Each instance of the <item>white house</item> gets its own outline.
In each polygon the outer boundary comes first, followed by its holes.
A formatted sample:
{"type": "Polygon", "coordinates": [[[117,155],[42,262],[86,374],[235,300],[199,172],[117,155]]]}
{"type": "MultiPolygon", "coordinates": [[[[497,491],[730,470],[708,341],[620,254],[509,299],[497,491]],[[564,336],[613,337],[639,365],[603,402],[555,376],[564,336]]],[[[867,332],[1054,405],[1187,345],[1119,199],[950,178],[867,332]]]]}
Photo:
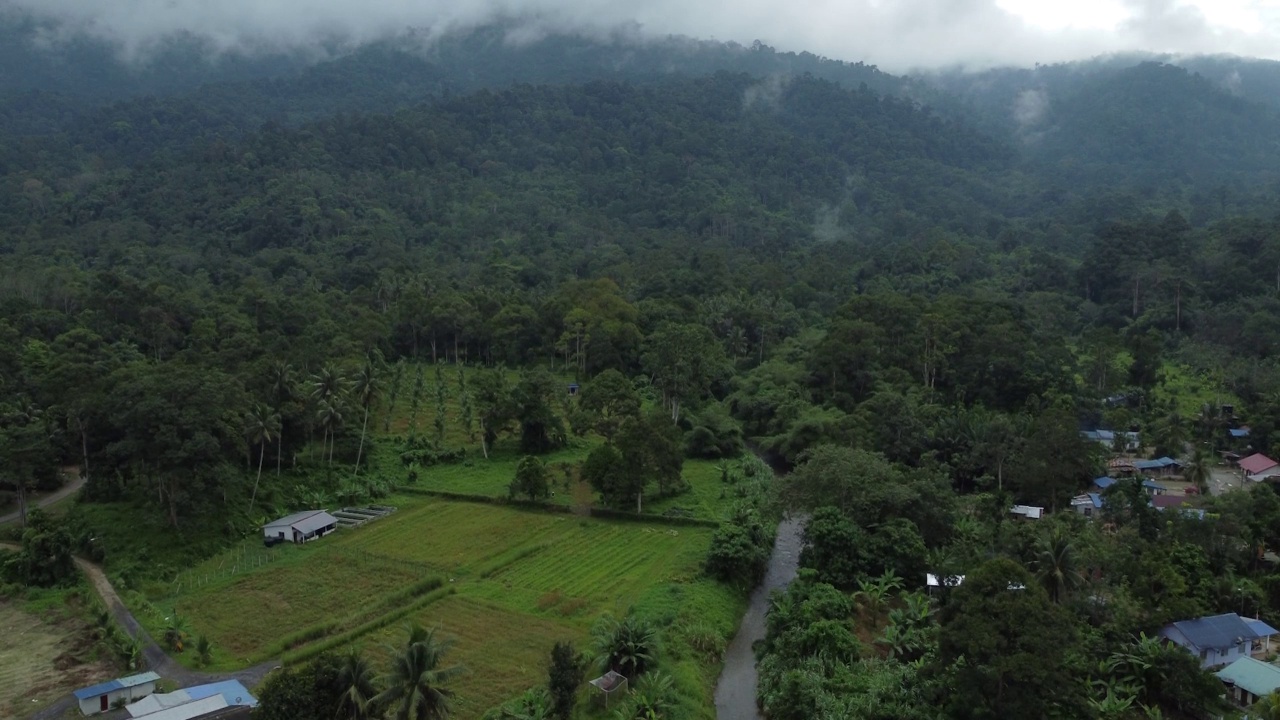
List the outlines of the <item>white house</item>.
{"type": "Polygon", "coordinates": [[[81,712],[85,715],[92,715],[105,712],[116,707],[117,703],[131,703],[153,693],[160,676],[153,671],[139,674],[109,681],[74,691],[81,712]]]}
{"type": "Polygon", "coordinates": [[[1202,668],[1210,668],[1229,664],[1242,657],[1252,655],[1253,641],[1258,637],[1257,632],[1235,613],[1228,613],[1172,623],[1161,629],[1159,635],[1186,649],[1199,657],[1202,668]]]}
{"type": "Polygon", "coordinates": [[[320,537],[336,528],[337,519],[323,510],[312,510],[291,514],[263,526],[264,539],[302,543],[320,537]]]}

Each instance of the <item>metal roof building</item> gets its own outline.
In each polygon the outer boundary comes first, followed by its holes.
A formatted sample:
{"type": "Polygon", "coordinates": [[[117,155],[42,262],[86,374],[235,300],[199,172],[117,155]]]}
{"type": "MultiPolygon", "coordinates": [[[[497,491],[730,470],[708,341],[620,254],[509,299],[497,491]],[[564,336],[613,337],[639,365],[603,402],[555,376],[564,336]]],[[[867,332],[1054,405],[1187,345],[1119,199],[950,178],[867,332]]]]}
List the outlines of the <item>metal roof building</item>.
{"type": "Polygon", "coordinates": [[[1160,635],[1199,656],[1202,667],[1208,668],[1227,664],[1252,653],[1253,641],[1259,638],[1258,632],[1234,612],[1172,623],[1161,629],[1160,635]]]}
{"type": "Polygon", "coordinates": [[[264,538],[273,538],[298,543],[306,542],[319,537],[337,528],[337,518],[323,510],[312,510],[292,514],[274,521],[263,526],[264,538]]]}
{"type": "Polygon", "coordinates": [[[129,703],[147,696],[154,692],[156,682],[161,678],[156,672],[146,672],[109,681],[74,691],[74,695],[83,714],[90,715],[108,711],[119,702],[129,703]]]}
{"type": "Polygon", "coordinates": [[[153,695],[127,707],[130,717],[148,720],[179,720],[234,706],[256,707],[258,702],[239,681],[235,679],[185,688],[171,693],[153,695]],[[171,710],[176,710],[172,717],[158,713],[171,710]],[[194,715],[185,715],[196,710],[200,712],[194,715]],[[176,712],[178,708],[186,708],[180,712],[176,712]]]}
{"type": "Polygon", "coordinates": [[[1247,657],[1241,657],[1214,674],[1230,687],[1230,694],[1237,704],[1244,706],[1251,705],[1280,687],[1280,669],[1273,665],[1247,657]]]}

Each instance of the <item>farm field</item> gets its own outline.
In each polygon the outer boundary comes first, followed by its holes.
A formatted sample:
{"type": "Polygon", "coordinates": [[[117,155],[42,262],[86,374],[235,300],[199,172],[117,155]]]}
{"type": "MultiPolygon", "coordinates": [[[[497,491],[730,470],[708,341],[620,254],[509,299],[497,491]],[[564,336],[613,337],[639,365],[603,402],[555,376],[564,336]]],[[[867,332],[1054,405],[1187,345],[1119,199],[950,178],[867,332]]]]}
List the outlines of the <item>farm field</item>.
{"type": "Polygon", "coordinates": [[[109,664],[95,662],[82,662],[90,644],[85,623],[75,618],[59,617],[56,611],[37,613],[25,608],[19,600],[0,601],[0,635],[5,639],[0,645],[0,717],[24,717],[75,689],[108,679],[117,675],[109,664]]]}
{"type": "MultiPolygon", "coordinates": [[[[416,621],[457,639],[451,661],[465,665],[469,672],[456,683],[458,719],[479,718],[485,711],[541,681],[549,648],[558,640],[572,640],[584,649],[592,623],[603,613],[624,614],[639,602],[660,606],[686,586],[715,585],[699,578],[713,529],[614,521],[415,496],[390,499],[400,510],[384,519],[301,546],[275,547],[276,560],[257,565],[243,548],[194,568],[192,575],[240,561],[251,568],[201,584],[169,585],[170,596],[151,599],[155,610],[178,609],[195,634],[206,634],[215,646],[214,669],[230,669],[258,662],[288,634],[301,634],[300,649],[406,607],[411,602],[396,594],[416,582],[439,575],[453,592],[353,640],[376,658],[385,657],[387,644],[399,642],[407,622],[416,621]]],[[[735,595],[708,595],[720,609],[724,634],[731,632],[740,608],[735,595]]]]}

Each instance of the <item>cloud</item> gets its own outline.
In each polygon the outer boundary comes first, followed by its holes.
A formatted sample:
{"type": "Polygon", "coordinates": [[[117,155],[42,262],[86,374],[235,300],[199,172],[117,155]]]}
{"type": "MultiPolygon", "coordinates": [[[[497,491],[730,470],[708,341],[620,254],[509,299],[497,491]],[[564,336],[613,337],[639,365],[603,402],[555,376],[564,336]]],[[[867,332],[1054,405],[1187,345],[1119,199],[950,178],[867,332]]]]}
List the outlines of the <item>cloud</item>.
{"type": "Polygon", "coordinates": [[[0,0],[0,12],[7,8],[59,23],[44,39],[51,43],[82,32],[116,43],[127,58],[143,55],[165,38],[182,32],[203,36],[217,51],[310,50],[321,44],[353,45],[409,31],[425,39],[499,20],[520,19],[523,24],[512,40],[527,40],[554,31],[600,34],[625,26],[641,38],[675,34],[748,43],[758,39],[783,50],[806,50],[837,59],[869,62],[894,71],[957,65],[978,68],[996,65],[1063,61],[1123,50],[1187,53],[1221,52],[1280,58],[1280,17],[1268,0],[1121,0],[1126,19],[1105,30],[1081,22],[1053,28],[1034,23],[990,0],[603,0],[0,0]],[[1224,3],[1236,14],[1213,19],[1202,10],[1224,3]]]}
{"type": "Polygon", "coordinates": [[[1021,92],[1015,99],[1013,106],[1013,117],[1020,127],[1025,130],[1037,125],[1044,117],[1049,107],[1049,99],[1047,93],[1044,89],[1029,89],[1021,92]]]}

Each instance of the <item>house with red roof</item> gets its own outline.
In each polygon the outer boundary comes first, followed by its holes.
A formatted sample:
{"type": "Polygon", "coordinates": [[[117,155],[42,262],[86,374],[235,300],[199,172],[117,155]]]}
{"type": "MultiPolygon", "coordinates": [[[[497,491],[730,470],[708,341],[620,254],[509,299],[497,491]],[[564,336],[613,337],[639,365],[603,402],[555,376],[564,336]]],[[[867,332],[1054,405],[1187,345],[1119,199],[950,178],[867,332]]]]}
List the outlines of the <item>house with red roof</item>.
{"type": "Polygon", "coordinates": [[[1280,464],[1266,456],[1259,453],[1240,459],[1238,464],[1245,478],[1256,482],[1264,480],[1272,476],[1280,475],[1280,464]]]}

